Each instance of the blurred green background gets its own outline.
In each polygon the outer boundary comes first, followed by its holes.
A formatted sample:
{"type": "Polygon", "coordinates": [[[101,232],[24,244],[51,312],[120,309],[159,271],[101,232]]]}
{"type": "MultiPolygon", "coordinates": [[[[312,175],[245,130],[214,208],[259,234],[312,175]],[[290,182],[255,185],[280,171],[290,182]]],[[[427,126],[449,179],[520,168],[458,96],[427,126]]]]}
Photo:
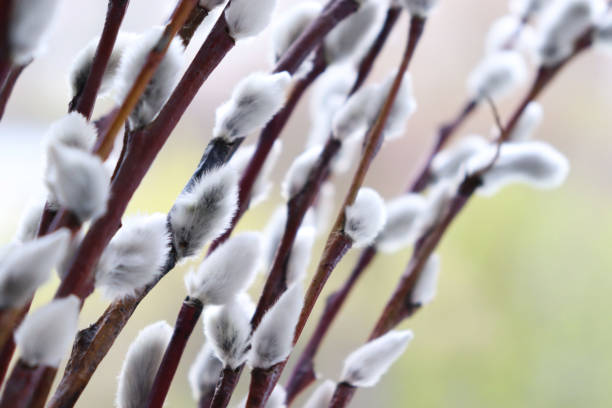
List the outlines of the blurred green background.
{"type": "MultiPolygon", "coordinates": [[[[513,187],[492,198],[475,198],[446,235],[440,248],[442,266],[438,298],[402,327],[413,328],[416,337],[405,354],[376,388],[359,391],[353,407],[520,407],[608,407],[612,398],[612,328],[609,317],[612,306],[612,253],[609,249],[612,226],[610,177],[612,88],[611,56],[592,51],[570,65],[542,98],[546,117],[536,137],[550,141],[569,157],[573,168],[566,185],[552,192],[513,187]]],[[[432,18],[411,70],[419,109],[409,123],[405,137],[382,149],[366,181],[388,198],[399,193],[420,165],[438,124],[454,115],[465,100],[465,78],[482,54],[484,37],[492,20],[506,13],[506,1],[444,0],[432,18]]],[[[41,138],[47,125],[65,114],[69,93],[65,78],[72,56],[101,29],[106,2],[66,1],[46,51],[21,77],[0,127],[0,185],[1,243],[10,241],[24,204],[37,197],[41,182],[41,138]]],[[[259,38],[239,44],[210,78],[155,163],[129,207],[128,213],[167,212],[196,164],[210,135],[215,107],[227,99],[234,84],[248,72],[268,69],[269,32],[259,38]]],[[[345,356],[364,341],[411,254],[407,251],[379,257],[351,297],[316,361],[323,378],[337,379],[345,356]]],[[[177,267],[142,303],[79,401],[77,407],[112,407],[116,378],[129,343],[143,326],[161,319],[173,323],[185,293],[181,277],[197,260],[177,267]]],[[[308,108],[304,100],[283,135],[284,150],[274,177],[278,183],[296,153],[301,152],[308,129],[308,108]]],[[[124,24],[128,30],[139,31],[164,21],[171,3],[159,0],[132,0],[124,24]]],[[[186,379],[187,370],[204,339],[200,323],[190,342],[169,395],[168,407],[194,407],[186,379]]],[[[381,79],[398,61],[407,23],[404,15],[375,69],[373,77],[381,79]]],[[[260,229],[281,199],[276,186],[269,200],[248,213],[239,226],[240,230],[260,229]]],[[[81,328],[94,321],[108,304],[97,293],[88,300],[80,321],[81,328]]],[[[460,132],[489,134],[492,122],[489,110],[483,108],[460,132]]],[[[342,261],[326,287],[326,293],[339,285],[354,263],[358,251],[353,251],[342,261]]],[[[47,285],[35,299],[38,306],[51,298],[57,281],[47,285]]],[[[519,94],[500,105],[502,115],[508,116],[519,94]]],[[[349,178],[336,179],[339,202],[349,178]]],[[[249,377],[245,374],[235,401],[242,398],[249,377]]],[[[313,253],[312,270],[323,248],[319,241],[313,253]]],[[[96,111],[103,112],[113,102],[101,100],[96,111]]],[[[279,1],[278,13],[292,4],[291,0],[279,1]]],[[[201,43],[205,33],[200,31],[192,44],[201,43]]],[[[261,286],[261,278],[251,292],[256,297],[261,286]]],[[[303,338],[309,337],[310,323],[303,338]]]]}

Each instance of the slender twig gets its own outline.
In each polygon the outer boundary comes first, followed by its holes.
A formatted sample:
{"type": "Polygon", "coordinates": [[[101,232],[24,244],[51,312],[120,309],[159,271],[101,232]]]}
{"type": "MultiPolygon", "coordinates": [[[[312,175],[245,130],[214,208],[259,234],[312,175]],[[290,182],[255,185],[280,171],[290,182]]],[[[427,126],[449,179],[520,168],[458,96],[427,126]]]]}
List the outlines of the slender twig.
{"type": "Polygon", "coordinates": [[[129,0],[109,0],[106,18],[103,29],[90,70],[83,88],[77,91],[69,105],[69,110],[78,112],[89,119],[91,116],[98,92],[112,52],[129,0]]]}
{"type": "Polygon", "coordinates": [[[189,16],[184,24],[179,31],[178,35],[181,39],[184,46],[187,47],[196,31],[203,21],[209,14],[209,10],[202,7],[198,4],[191,12],[189,16]]]}
{"type": "Polygon", "coordinates": [[[35,401],[38,397],[36,391],[37,385],[45,382],[47,367],[43,366],[32,367],[19,358],[13,369],[11,376],[5,386],[0,403],[0,408],[29,408],[33,406],[35,401]]]}
{"type": "Polygon", "coordinates": [[[345,382],[340,382],[337,386],[330,402],[329,408],[338,408],[342,407],[347,406],[350,401],[355,393],[357,388],[345,382]]]}
{"type": "Polygon", "coordinates": [[[229,367],[225,367],[221,374],[221,375],[216,387],[213,399],[206,405],[211,408],[224,408],[229,404],[233,391],[237,384],[243,369],[245,365],[242,365],[234,370],[229,367]]]}
{"type": "Polygon", "coordinates": [[[4,86],[0,86],[0,121],[3,116],[9,99],[11,95],[15,85],[19,77],[23,71],[27,66],[28,64],[16,66],[11,68],[10,72],[3,85],[4,86]]]}
{"type": "Polygon", "coordinates": [[[187,297],[183,303],[178,315],[177,320],[174,327],[174,331],[156,375],[146,406],[149,408],[162,408],[167,394],[188,340],[195,327],[202,312],[203,306],[202,302],[197,299],[187,297]]]}
{"type": "Polygon", "coordinates": [[[0,91],[2,90],[7,79],[12,69],[13,65],[11,61],[10,55],[9,38],[10,20],[13,0],[1,0],[0,3],[0,91]]]}
{"type": "Polygon", "coordinates": [[[311,337],[294,368],[291,376],[286,387],[287,394],[286,401],[288,405],[296,398],[299,393],[305,389],[316,380],[316,375],[313,360],[325,336],[348,296],[362,274],[370,264],[374,258],[377,252],[375,247],[371,246],[361,252],[359,259],[348,278],[340,288],[327,297],[324,309],[311,337]]]}
{"type": "MultiPolygon", "coordinates": [[[[403,57],[384,104],[379,113],[375,123],[366,136],[362,156],[337,219],[328,238],[325,249],[312,281],[306,293],[303,307],[294,333],[294,344],[298,340],[315,303],[331,273],[337,264],[352,245],[352,240],[344,232],[344,209],[353,203],[363,183],[368,170],[381,145],[386,121],[390,113],[403,79],[420,38],[426,21],[422,17],[413,16],[411,19],[407,42],[403,57]]],[[[267,394],[269,394],[276,384],[283,370],[287,360],[278,364],[278,368],[271,370],[267,379],[267,394]]],[[[252,393],[261,393],[260,389],[250,389],[249,399],[260,401],[265,404],[267,398],[250,397],[252,393]]],[[[247,402],[247,407],[261,407],[261,404],[250,406],[247,402]]],[[[261,298],[266,295],[265,288],[261,298]]]]}

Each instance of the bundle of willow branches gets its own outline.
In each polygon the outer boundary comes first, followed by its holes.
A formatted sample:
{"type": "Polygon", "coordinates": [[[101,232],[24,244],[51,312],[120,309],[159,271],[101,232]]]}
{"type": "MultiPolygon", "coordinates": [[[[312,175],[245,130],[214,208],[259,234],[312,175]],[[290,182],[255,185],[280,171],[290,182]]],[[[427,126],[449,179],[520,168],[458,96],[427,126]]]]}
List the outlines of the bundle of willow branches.
{"type": "MultiPolygon", "coordinates": [[[[109,0],[103,31],[76,56],[69,73],[72,95],[67,114],[51,126],[44,138],[46,199],[26,211],[14,239],[0,252],[0,377],[4,383],[0,408],[72,407],[142,299],[180,262],[199,255],[208,244],[205,260],[185,276],[186,295],[173,328],[163,320],[143,328],[128,350],[120,375],[116,403],[119,408],[162,407],[193,329],[203,314],[206,342],[191,368],[189,378],[198,407],[226,407],[245,366],[250,368],[250,387],[242,406],[251,407],[284,407],[316,380],[313,358],[346,299],[376,255],[413,246],[412,257],[364,345],[347,355],[340,379],[323,381],[307,401],[305,407],[346,407],[359,387],[373,387],[403,353],[414,334],[395,328],[434,299],[439,266],[435,251],[446,230],[474,194],[493,194],[508,184],[520,182],[539,188],[559,187],[569,171],[567,159],[553,147],[531,138],[543,112],[536,100],[569,62],[596,44],[612,45],[612,20],[604,0],[512,0],[509,13],[492,24],[483,58],[468,79],[469,94],[458,115],[440,127],[418,176],[408,178],[406,192],[386,201],[374,190],[362,184],[381,146],[404,134],[404,125],[416,108],[408,70],[430,18],[435,18],[436,0],[330,0],[326,5],[304,0],[273,19],[273,70],[249,74],[235,86],[230,99],[216,110],[213,133],[197,167],[168,213],[123,217],[127,205],[155,159],[200,88],[238,41],[258,35],[271,21],[275,0],[180,0],[165,25],[137,34],[120,31],[129,0],[109,0]],[[274,165],[280,153],[282,131],[304,93],[313,84],[311,127],[304,152],[295,158],[281,185],[286,203],[274,213],[263,232],[231,233],[245,212],[267,198],[274,165]],[[354,248],[362,252],[345,284],[331,294],[284,388],[277,383],[327,281],[345,254],[354,248]],[[365,84],[367,76],[401,15],[409,16],[404,48],[385,82],[365,84]],[[327,230],[334,198],[334,178],[352,169],[352,179],[312,277],[306,278],[315,238],[327,230]],[[495,136],[462,138],[448,148],[447,141],[482,104],[492,109],[495,136]],[[77,320],[83,304],[96,288],[111,302],[97,321],[77,333],[77,320]],[[29,312],[35,291],[49,279],[54,268],[62,280],[52,302],[29,312]],[[534,73],[526,93],[505,122],[495,104],[527,81],[530,67],[534,73]],[[217,18],[191,63],[183,70],[185,51],[203,20],[217,18]],[[115,98],[115,108],[93,121],[91,117],[96,99],[108,93],[115,98]],[[255,305],[246,293],[259,269],[266,272],[266,282],[255,305]],[[69,357],[55,392],[51,388],[61,362],[69,357]],[[246,137],[260,131],[257,144],[241,146],[246,137]],[[11,364],[16,347],[19,357],[11,364]]],[[[0,118],[22,71],[36,62],[59,0],[2,0],[0,4],[0,118]]]]}

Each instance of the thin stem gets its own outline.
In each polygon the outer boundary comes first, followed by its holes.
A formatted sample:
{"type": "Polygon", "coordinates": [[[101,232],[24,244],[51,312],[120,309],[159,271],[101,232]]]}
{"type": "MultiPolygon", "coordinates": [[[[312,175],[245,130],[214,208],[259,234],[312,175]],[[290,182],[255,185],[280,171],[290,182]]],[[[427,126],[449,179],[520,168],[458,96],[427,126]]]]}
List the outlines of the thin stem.
{"type": "Polygon", "coordinates": [[[243,365],[234,370],[229,367],[225,367],[217,384],[213,398],[210,404],[210,408],[224,408],[228,406],[233,392],[237,384],[243,369],[245,365],[243,365]]]}
{"type": "Polygon", "coordinates": [[[314,331],[312,336],[306,346],[294,368],[291,376],[286,387],[287,394],[286,401],[288,405],[296,398],[298,394],[316,380],[316,375],[314,369],[314,358],[324,338],[351,291],[363,273],[371,263],[375,257],[377,252],[375,246],[370,246],[362,251],[357,263],[349,276],[342,286],[327,297],[324,309],[314,331]]]}
{"type": "Polygon", "coordinates": [[[361,61],[358,70],[357,77],[349,94],[351,95],[357,91],[362,85],[369,75],[377,58],[386,42],[402,11],[402,7],[392,6],[388,8],[384,22],[374,41],[370,46],[367,52],[361,61]]]}
{"type": "Polygon", "coordinates": [[[355,0],[331,0],[323,9],[321,13],[302,33],[282,56],[275,67],[274,72],[278,72],[287,71],[293,74],[308,56],[310,52],[318,46],[326,35],[339,23],[357,10],[359,6],[359,2],[355,0]]]}
{"type": "Polygon", "coordinates": [[[5,386],[4,391],[0,400],[0,408],[29,408],[33,406],[37,398],[36,391],[36,385],[45,382],[46,376],[46,367],[42,366],[30,367],[24,360],[19,359],[14,367],[10,377],[5,386]]]}
{"type": "Polygon", "coordinates": [[[195,327],[202,312],[203,306],[202,302],[197,299],[187,297],[183,303],[179,313],[175,324],[174,331],[156,375],[146,407],[151,408],[161,408],[163,405],[188,340],[195,327]]]}
{"type": "Polygon", "coordinates": [[[11,69],[9,74],[5,81],[3,86],[0,87],[0,121],[4,114],[6,106],[11,95],[15,85],[19,77],[28,64],[24,65],[14,66],[11,69]]]}
{"type": "Polygon", "coordinates": [[[332,408],[340,408],[344,407],[348,405],[352,399],[355,393],[357,388],[345,382],[343,382],[338,384],[334,393],[331,401],[329,407],[332,408]]]}
{"type": "Polygon", "coordinates": [[[196,31],[203,21],[209,14],[209,10],[202,7],[198,4],[191,12],[189,16],[184,24],[179,31],[178,35],[181,39],[184,46],[187,47],[196,31]]]}
{"type": "Polygon", "coordinates": [[[102,82],[102,79],[111,56],[114,45],[129,2],[129,0],[109,0],[105,23],[87,79],[82,89],[78,90],[77,93],[69,104],[69,110],[78,112],[89,119],[91,116],[98,92],[102,82]]]}
{"type": "Polygon", "coordinates": [[[124,123],[135,107],[152,78],[157,68],[163,59],[171,42],[188,18],[192,9],[196,6],[197,0],[181,0],[181,3],[177,7],[170,21],[166,26],[162,35],[148,55],[146,60],[140,72],[130,90],[127,94],[111,125],[99,144],[95,148],[95,152],[105,160],[112,150],[116,136],[122,128],[124,123]]]}
{"type": "Polygon", "coordinates": [[[250,387],[247,399],[246,408],[263,407],[268,399],[273,390],[274,386],[269,383],[274,380],[273,379],[278,377],[284,365],[281,363],[266,369],[260,368],[254,368],[251,372],[251,378],[250,387]]]}

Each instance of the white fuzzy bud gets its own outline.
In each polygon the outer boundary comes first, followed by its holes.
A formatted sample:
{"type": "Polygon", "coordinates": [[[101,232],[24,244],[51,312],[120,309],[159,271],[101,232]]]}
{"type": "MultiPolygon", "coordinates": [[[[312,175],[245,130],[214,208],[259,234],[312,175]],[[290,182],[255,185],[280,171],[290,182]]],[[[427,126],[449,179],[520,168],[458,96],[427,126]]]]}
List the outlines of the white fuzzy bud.
{"type": "Polygon", "coordinates": [[[438,255],[432,254],[426,262],[418,278],[411,295],[411,302],[414,304],[425,305],[431,302],[434,298],[436,294],[438,277],[440,268],[440,259],[438,255]]]}
{"type": "MultiPolygon", "coordinates": [[[[493,166],[482,175],[483,185],[478,188],[478,192],[484,195],[492,195],[508,184],[517,183],[523,183],[540,189],[551,189],[560,186],[565,180],[569,171],[569,163],[566,157],[550,145],[542,142],[530,141],[526,142],[503,144],[498,157],[493,166]]],[[[489,165],[494,156],[496,147],[492,146],[489,150],[474,157],[467,163],[467,171],[471,174],[489,165]]]]}
{"type": "Polygon", "coordinates": [[[276,254],[279,245],[284,233],[286,224],[287,214],[287,209],[285,205],[277,207],[268,221],[264,229],[264,254],[263,256],[264,268],[266,272],[270,270],[276,254]]]}
{"type": "Polygon", "coordinates": [[[213,137],[221,137],[229,141],[244,137],[262,127],[282,108],[286,98],[286,92],[291,80],[290,74],[285,71],[280,73],[271,74],[261,73],[253,73],[239,82],[233,90],[231,99],[219,107],[216,111],[213,137]]]}
{"type": "Polygon", "coordinates": [[[33,295],[36,289],[48,280],[52,269],[59,261],[67,249],[71,234],[64,228],[51,234],[22,243],[12,243],[0,249],[0,309],[15,308],[23,306],[33,295]]]}
{"type": "Polygon", "coordinates": [[[301,282],[306,274],[311,258],[312,246],[313,248],[315,237],[315,230],[313,226],[303,225],[298,231],[294,243],[290,252],[286,273],[286,283],[289,286],[297,282],[301,282]]]}
{"type": "Polygon", "coordinates": [[[308,179],[310,173],[319,158],[322,148],[319,146],[315,146],[310,148],[298,156],[295,159],[288,170],[282,183],[282,193],[283,197],[289,200],[303,189],[308,179]]]}
{"type": "Polygon", "coordinates": [[[352,88],[356,74],[351,65],[347,64],[337,65],[332,66],[325,71],[314,85],[312,96],[310,100],[310,117],[311,127],[307,141],[307,147],[311,147],[317,145],[323,145],[327,140],[332,132],[332,122],[335,115],[342,107],[346,102],[348,95],[352,88]]]}
{"type": "Polygon", "coordinates": [[[454,198],[457,192],[458,184],[462,177],[457,176],[457,177],[442,180],[433,185],[429,190],[427,197],[427,207],[422,214],[421,221],[420,219],[422,231],[425,232],[435,227],[441,220],[444,216],[451,202],[454,198]]]}
{"type": "Polygon", "coordinates": [[[401,355],[413,337],[413,333],[409,330],[403,331],[392,331],[365,344],[350,354],[345,361],[341,381],[349,384],[355,387],[371,387],[375,386],[383,375],[388,371],[391,366],[401,355]]]}
{"type": "Polygon", "coordinates": [[[45,182],[53,197],[52,201],[56,200],[61,205],[71,210],[83,221],[101,216],[105,211],[110,189],[110,177],[99,157],[75,148],[64,146],[60,144],[50,144],[47,150],[48,167],[45,176],[45,182]]]}
{"type": "Polygon", "coordinates": [[[188,377],[194,400],[199,401],[201,397],[210,393],[214,392],[219,377],[223,368],[223,364],[216,356],[210,343],[206,343],[201,349],[190,368],[188,377]]]}
{"type": "MultiPolygon", "coordinates": [[[[99,37],[95,37],[84,46],[79,52],[74,59],[70,68],[68,76],[69,83],[74,97],[82,91],[89,76],[98,46],[99,41],[99,37]]],[[[118,71],[123,53],[128,45],[137,37],[133,34],[120,32],[117,37],[103,76],[97,96],[101,96],[111,91],[118,71]]]]}
{"type": "MultiPolygon", "coordinates": [[[[175,38],[171,42],[163,58],[141,96],[136,106],[130,115],[128,121],[133,129],[142,127],[150,123],[156,116],[178,81],[184,58],[182,46],[179,39],[175,38]]],[[[118,103],[122,103],[127,96],[141,71],[151,51],[156,45],[163,33],[163,27],[154,27],[138,37],[127,46],[118,69],[116,86],[118,103]]]]}
{"type": "Polygon", "coordinates": [[[387,252],[393,252],[413,243],[422,231],[421,228],[420,217],[427,207],[427,202],[420,194],[405,194],[386,203],[386,209],[387,217],[385,225],[383,229],[376,238],[376,247],[380,250],[387,252]]]}
{"type": "Polygon", "coordinates": [[[71,112],[59,120],[53,123],[45,136],[47,145],[60,144],[63,146],[75,148],[87,152],[91,151],[97,138],[97,130],[94,124],[90,122],[82,115],[76,112],[71,112]]]}
{"type": "Polygon", "coordinates": [[[539,55],[542,65],[549,66],[555,65],[571,55],[574,49],[577,40],[590,26],[594,24],[601,4],[599,0],[561,0],[553,3],[545,11],[542,16],[540,31],[540,39],[538,47],[539,55]]]}
{"type": "Polygon", "coordinates": [[[237,175],[232,166],[226,165],[205,173],[188,190],[181,193],[169,213],[169,220],[173,243],[179,259],[197,254],[208,241],[216,238],[226,231],[230,224],[237,207],[238,194],[237,175]]]}
{"type": "Polygon", "coordinates": [[[209,11],[210,11],[225,3],[227,1],[225,0],[199,0],[199,6],[209,11]]]}
{"type": "Polygon", "coordinates": [[[272,32],[274,60],[278,61],[280,58],[300,35],[309,24],[318,16],[321,11],[322,7],[320,3],[313,1],[305,1],[295,5],[290,9],[283,13],[278,22],[273,25],[273,32],[272,32]]]}
{"type": "Polygon", "coordinates": [[[331,401],[336,388],[336,384],[330,380],[325,380],[322,384],[318,386],[306,402],[302,408],[328,408],[331,401]]]}
{"type": "Polygon", "coordinates": [[[100,258],[95,271],[95,284],[109,300],[114,300],[133,295],[135,291],[143,287],[160,274],[168,256],[169,248],[169,236],[167,230],[166,218],[164,214],[158,213],[148,216],[134,216],[127,219],[105,249],[100,258]]]}
{"type": "Polygon", "coordinates": [[[370,40],[376,28],[380,25],[382,14],[382,9],[381,2],[377,1],[363,1],[356,12],[340,22],[325,38],[324,42],[326,58],[329,65],[343,62],[351,58],[359,58],[364,47],[370,44],[370,40]]]}
{"type": "Polygon", "coordinates": [[[250,320],[255,308],[253,303],[246,294],[242,294],[224,305],[220,306],[206,306],[204,313],[204,329],[207,340],[212,346],[216,355],[224,365],[235,369],[244,363],[246,359],[250,341],[251,327],[250,320]]]}
{"type": "Polygon", "coordinates": [[[524,141],[531,138],[532,135],[541,122],[543,114],[543,110],[540,104],[536,102],[530,102],[525,109],[509,136],[508,140],[513,141],[524,141]]]}
{"type": "Polygon", "coordinates": [[[276,4],[276,0],[262,0],[255,2],[251,0],[232,0],[225,12],[225,19],[227,23],[231,37],[236,41],[244,38],[258,35],[269,23],[276,4]]]}
{"type": "Polygon", "coordinates": [[[495,53],[489,54],[479,63],[469,76],[467,85],[471,97],[477,99],[482,99],[488,97],[495,99],[503,98],[524,82],[527,74],[525,62],[521,54],[515,51],[500,51],[495,53]]]}
{"type": "Polygon", "coordinates": [[[489,142],[481,136],[474,135],[463,138],[454,145],[439,152],[433,159],[431,167],[431,174],[435,180],[441,180],[455,177],[459,174],[467,160],[486,149],[490,146],[489,142]]]}
{"type": "Polygon", "coordinates": [[[10,17],[8,31],[8,46],[11,58],[16,64],[22,65],[26,64],[39,53],[43,45],[44,39],[50,28],[58,8],[59,0],[16,0],[11,3],[10,17]]]}
{"type": "Polygon", "coordinates": [[[438,0],[401,0],[405,8],[413,15],[419,16],[425,18],[430,14],[437,4],[438,0]]]}
{"type": "Polygon", "coordinates": [[[126,355],[119,375],[116,402],[117,408],[140,408],[145,406],[154,382],[156,375],[173,332],[172,327],[163,320],[149,325],[140,331],[137,337],[130,345],[126,355]]]}
{"type": "Polygon", "coordinates": [[[344,233],[348,235],[352,240],[355,247],[363,247],[371,244],[384,226],[386,219],[386,214],[384,202],[380,196],[375,190],[368,188],[361,188],[358,193],[356,198],[352,205],[346,207],[345,212],[345,216],[344,233]]]}
{"type": "Polygon", "coordinates": [[[282,361],[288,356],[291,351],[294,332],[303,304],[303,296],[301,284],[296,283],[284,292],[278,300],[266,313],[263,317],[259,325],[253,334],[252,343],[252,347],[249,356],[249,362],[253,367],[266,369],[282,361]]]}
{"type": "Polygon", "coordinates": [[[27,206],[20,219],[17,231],[15,235],[15,240],[22,243],[30,241],[37,237],[41,219],[45,206],[43,201],[38,200],[27,206]]]}
{"type": "MultiPolygon", "coordinates": [[[[266,200],[272,188],[273,184],[270,180],[272,172],[277,163],[282,151],[282,141],[278,138],[274,144],[258,174],[254,183],[251,189],[251,195],[249,205],[250,209],[266,200]]],[[[238,149],[231,159],[230,165],[234,167],[239,175],[243,177],[248,166],[255,151],[255,145],[249,145],[238,149]]]]}
{"type": "Polygon", "coordinates": [[[80,307],[80,300],[72,295],[65,298],[57,299],[27,315],[21,325],[17,328],[14,338],[21,355],[21,359],[31,366],[44,366],[57,367],[72,343],[77,332],[80,307]]]}
{"type": "Polygon", "coordinates": [[[185,282],[189,296],[199,299],[204,305],[221,305],[227,303],[238,293],[245,290],[249,286],[260,263],[261,251],[261,235],[253,232],[246,232],[231,238],[220,246],[202,262],[197,271],[192,271],[186,275],[185,282]]]}

